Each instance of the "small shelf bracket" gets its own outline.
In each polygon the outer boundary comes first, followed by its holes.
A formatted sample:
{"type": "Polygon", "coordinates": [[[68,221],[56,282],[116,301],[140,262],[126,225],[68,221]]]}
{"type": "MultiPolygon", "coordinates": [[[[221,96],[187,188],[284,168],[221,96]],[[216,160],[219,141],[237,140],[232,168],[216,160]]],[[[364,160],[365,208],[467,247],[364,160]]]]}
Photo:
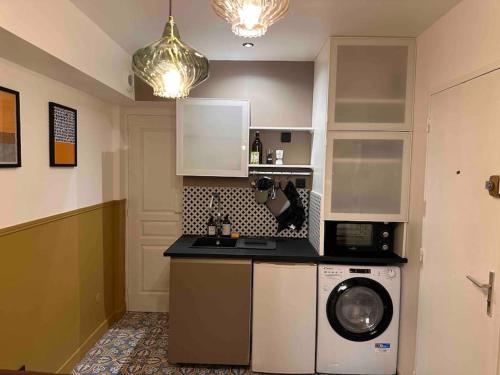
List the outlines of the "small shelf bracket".
{"type": "Polygon", "coordinates": [[[249,175],[251,176],[258,175],[279,175],[298,176],[311,176],[312,172],[289,171],[288,171],[249,171],[249,175]]]}

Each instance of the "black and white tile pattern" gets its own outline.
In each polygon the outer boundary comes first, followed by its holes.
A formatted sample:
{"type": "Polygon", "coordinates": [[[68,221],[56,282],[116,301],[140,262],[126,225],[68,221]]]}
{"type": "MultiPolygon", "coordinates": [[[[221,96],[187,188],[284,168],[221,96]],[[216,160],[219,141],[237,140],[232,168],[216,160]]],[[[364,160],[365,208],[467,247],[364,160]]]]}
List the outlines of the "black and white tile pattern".
{"type": "Polygon", "coordinates": [[[278,225],[276,219],[267,208],[265,204],[258,204],[255,200],[253,188],[198,187],[192,186],[185,186],[183,197],[183,233],[194,235],[206,235],[206,225],[210,215],[209,204],[213,191],[220,192],[222,205],[222,214],[229,214],[229,218],[233,225],[233,230],[237,231],[244,236],[271,236],[301,238],[307,238],[308,234],[307,216],[309,211],[309,190],[305,189],[298,189],[306,214],[306,221],[302,228],[299,232],[290,230],[285,230],[277,234],[278,225]]]}
{"type": "Polygon", "coordinates": [[[321,216],[321,206],[322,198],[320,194],[311,191],[310,195],[309,218],[309,241],[319,253],[320,250],[321,216]]]}

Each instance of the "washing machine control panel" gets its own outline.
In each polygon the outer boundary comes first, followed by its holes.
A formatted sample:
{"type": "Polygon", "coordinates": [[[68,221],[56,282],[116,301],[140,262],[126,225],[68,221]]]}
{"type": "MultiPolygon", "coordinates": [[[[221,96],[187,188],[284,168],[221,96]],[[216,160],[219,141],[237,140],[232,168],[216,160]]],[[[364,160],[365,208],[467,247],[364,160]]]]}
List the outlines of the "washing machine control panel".
{"type": "Polygon", "coordinates": [[[332,266],[323,267],[322,272],[323,276],[330,280],[337,279],[344,279],[352,277],[368,277],[377,279],[378,278],[385,280],[392,280],[397,278],[399,271],[396,267],[383,267],[365,268],[357,266],[341,267],[332,266]]]}
{"type": "Polygon", "coordinates": [[[341,268],[337,268],[337,267],[332,266],[330,267],[324,267],[323,271],[323,275],[329,277],[340,277],[344,275],[345,270],[341,268]]]}
{"type": "Polygon", "coordinates": [[[371,269],[361,268],[350,268],[349,271],[350,274],[371,274],[372,272],[372,270],[371,269]]]}
{"type": "Polygon", "coordinates": [[[377,270],[374,274],[379,277],[386,280],[390,280],[395,279],[398,274],[397,270],[393,267],[388,267],[388,268],[377,270]]]}

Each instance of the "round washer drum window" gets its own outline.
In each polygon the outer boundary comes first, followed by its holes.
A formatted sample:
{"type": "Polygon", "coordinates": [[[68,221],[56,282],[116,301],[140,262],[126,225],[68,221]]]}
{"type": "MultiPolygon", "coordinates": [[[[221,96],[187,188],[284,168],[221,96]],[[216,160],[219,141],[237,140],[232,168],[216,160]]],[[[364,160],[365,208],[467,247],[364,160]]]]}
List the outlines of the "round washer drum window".
{"type": "Polygon", "coordinates": [[[353,278],[345,281],[338,285],[331,293],[327,303],[327,317],[332,327],[338,334],[347,339],[353,341],[367,341],[373,339],[383,333],[387,328],[392,320],[393,310],[392,302],[390,296],[384,287],[379,283],[373,280],[365,278],[353,278]]]}

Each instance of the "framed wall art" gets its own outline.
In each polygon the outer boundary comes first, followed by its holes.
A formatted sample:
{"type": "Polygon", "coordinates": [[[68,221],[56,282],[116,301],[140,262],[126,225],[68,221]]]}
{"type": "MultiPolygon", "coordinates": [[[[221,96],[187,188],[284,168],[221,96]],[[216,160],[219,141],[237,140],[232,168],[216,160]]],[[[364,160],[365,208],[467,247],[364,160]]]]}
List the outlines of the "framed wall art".
{"type": "Polygon", "coordinates": [[[19,92],[2,87],[0,87],[0,168],[17,167],[21,167],[21,147],[20,124],[20,107],[19,92]]]}
{"type": "Polygon", "coordinates": [[[77,110],[53,102],[49,102],[49,126],[50,158],[50,166],[63,167],[77,167],[77,110]]]}

